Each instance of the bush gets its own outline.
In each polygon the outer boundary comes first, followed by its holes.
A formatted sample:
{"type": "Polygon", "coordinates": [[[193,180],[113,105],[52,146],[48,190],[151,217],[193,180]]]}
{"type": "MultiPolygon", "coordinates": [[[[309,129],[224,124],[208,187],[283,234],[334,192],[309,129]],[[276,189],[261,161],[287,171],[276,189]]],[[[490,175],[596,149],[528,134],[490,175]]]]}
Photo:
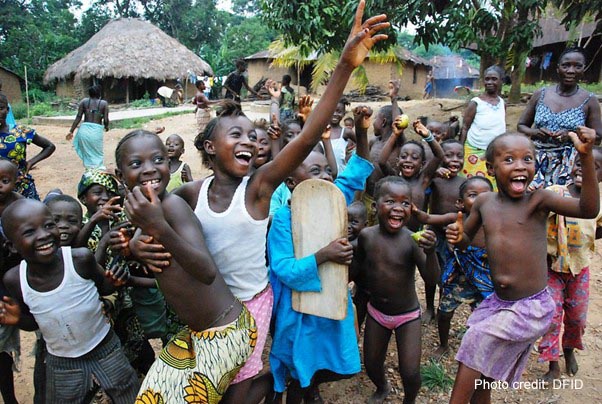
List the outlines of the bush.
{"type": "Polygon", "coordinates": [[[11,107],[16,121],[23,120],[21,119],[27,118],[27,104],[25,103],[19,103],[17,104],[11,104],[11,107]]]}

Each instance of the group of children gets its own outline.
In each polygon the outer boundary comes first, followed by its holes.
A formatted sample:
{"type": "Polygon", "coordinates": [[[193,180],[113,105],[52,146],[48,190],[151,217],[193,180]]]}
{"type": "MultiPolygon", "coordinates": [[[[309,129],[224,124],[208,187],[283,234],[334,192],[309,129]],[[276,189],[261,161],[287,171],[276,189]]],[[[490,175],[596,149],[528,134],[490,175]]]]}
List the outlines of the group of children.
{"type": "MultiPolygon", "coordinates": [[[[217,117],[209,121],[193,142],[214,175],[193,181],[190,168],[180,160],[185,143],[174,134],[163,143],[156,133],[136,129],[121,139],[115,151],[116,175],[97,170],[84,173],[77,190],[78,200],[54,190],[41,202],[23,198],[14,191],[17,169],[10,161],[0,161],[0,195],[3,287],[0,308],[0,342],[3,351],[18,352],[16,328],[40,331],[35,381],[38,402],[87,402],[99,387],[115,402],[280,402],[285,391],[287,403],[320,401],[319,384],[351,377],[361,371],[356,327],[365,321],[363,363],[375,390],[369,402],[383,402],[391,390],[384,366],[390,335],[395,333],[405,403],[415,402],[421,386],[421,318],[433,318],[436,285],[442,287],[437,318],[441,343],[436,355],[446,354],[452,315],[462,302],[474,307],[457,358],[460,364],[451,398],[453,403],[488,402],[491,390],[474,388],[476,379],[519,380],[533,343],[555,325],[540,344],[543,359],[550,361],[550,377],[558,377],[559,336],[563,298],[577,299],[581,304],[566,313],[563,347],[568,370],[573,374],[578,370],[572,349],[580,349],[587,303],[588,257],[600,218],[598,182],[602,180],[602,152],[593,146],[596,133],[582,126],[570,135],[580,156],[573,170],[574,184],[564,188],[527,192],[535,171],[533,143],[521,134],[507,133],[496,138],[487,149],[488,168],[497,181],[498,193],[485,177],[460,178],[464,158],[462,145],[436,124],[411,124],[422,141],[406,140],[404,118],[396,103],[399,83],[390,83],[391,104],[375,112],[363,105],[355,108],[350,122],[345,118],[346,102],[341,96],[348,78],[375,43],[387,37],[379,32],[389,26],[384,14],[362,21],[364,0],[359,5],[351,33],[317,109],[308,97],[300,98],[297,113],[279,109],[290,93],[269,81],[268,89],[272,97],[271,120],[251,122],[235,103],[225,103],[217,117]],[[295,256],[290,200],[294,188],[307,178],[333,182],[342,192],[348,205],[348,237],[334,240],[307,257],[295,256]],[[343,320],[333,320],[294,311],[291,293],[322,291],[318,266],[328,260],[350,266],[349,279],[355,286],[343,320]],[[416,268],[425,282],[427,306],[423,317],[415,285],[416,268]],[[147,339],[161,337],[165,346],[156,359],[147,339]],[[263,366],[262,355],[268,334],[272,336],[268,368],[263,366]],[[373,127],[375,138],[368,143],[368,128],[373,127]]],[[[16,402],[12,385],[12,357],[0,352],[0,386],[5,402],[16,402]]]]}

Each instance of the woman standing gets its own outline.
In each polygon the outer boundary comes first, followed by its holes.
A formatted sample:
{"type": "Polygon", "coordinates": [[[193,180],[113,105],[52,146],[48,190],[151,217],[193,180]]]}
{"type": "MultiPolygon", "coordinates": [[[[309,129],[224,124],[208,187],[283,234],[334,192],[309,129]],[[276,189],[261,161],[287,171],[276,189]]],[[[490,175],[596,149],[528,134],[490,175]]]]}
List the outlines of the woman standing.
{"type": "Polygon", "coordinates": [[[104,130],[109,131],[109,112],[108,103],[101,98],[101,88],[97,84],[88,89],[89,97],[80,101],[77,115],[66,138],[68,140],[73,139],[73,133],[79,124],[83,116],[84,122],[78,130],[73,143],[76,152],[82,161],[86,170],[99,168],[104,170],[103,133],[103,124],[104,130]]]}
{"type": "Polygon", "coordinates": [[[499,95],[502,86],[503,70],[497,66],[491,66],[485,70],[484,75],[485,93],[471,99],[464,112],[463,123],[460,140],[464,145],[465,162],[463,172],[466,177],[471,177],[475,175],[485,176],[495,185],[495,179],[487,175],[485,152],[490,142],[497,136],[506,131],[505,112],[505,103],[499,95]]]}
{"type": "Polygon", "coordinates": [[[6,95],[0,94],[0,157],[10,160],[18,166],[18,174],[17,181],[15,185],[15,191],[26,197],[39,200],[39,196],[37,192],[33,178],[29,173],[32,167],[40,161],[49,157],[55,151],[55,145],[47,139],[37,134],[33,129],[23,126],[17,126],[10,128],[7,123],[8,107],[8,101],[6,95]],[[26,154],[27,147],[31,142],[42,149],[39,153],[27,161],[26,154]]]}
{"type": "Polygon", "coordinates": [[[578,84],[583,75],[586,64],[586,59],[582,49],[572,48],[564,51],[560,56],[557,68],[559,82],[554,86],[540,89],[534,93],[518,122],[518,130],[531,138],[536,146],[536,175],[530,186],[533,190],[555,184],[564,185],[570,183],[570,172],[577,154],[571,141],[568,137],[568,132],[576,130],[577,126],[586,126],[595,130],[598,138],[602,137],[602,127],[599,103],[593,94],[581,89],[578,84]]]}
{"type": "Polygon", "coordinates": [[[202,133],[207,125],[211,119],[211,112],[210,105],[218,103],[218,101],[210,101],[205,94],[206,86],[205,82],[202,80],[198,80],[195,85],[197,89],[193,102],[195,106],[195,114],[197,125],[197,134],[202,133]]]}

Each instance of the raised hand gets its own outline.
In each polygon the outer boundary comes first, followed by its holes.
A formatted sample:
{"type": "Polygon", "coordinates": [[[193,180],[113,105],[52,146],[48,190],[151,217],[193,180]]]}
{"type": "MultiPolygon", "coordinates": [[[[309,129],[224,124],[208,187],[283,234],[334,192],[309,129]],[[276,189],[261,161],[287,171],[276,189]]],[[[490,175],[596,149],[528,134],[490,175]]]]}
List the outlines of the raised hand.
{"type": "Polygon", "coordinates": [[[0,304],[0,324],[7,325],[17,325],[20,319],[21,310],[19,304],[15,300],[8,296],[4,296],[0,304]]]}
{"type": "Polygon", "coordinates": [[[142,228],[145,233],[151,235],[158,225],[165,222],[161,201],[152,186],[149,183],[143,190],[140,186],[136,186],[131,192],[127,191],[126,196],[126,200],[124,205],[127,217],[134,226],[142,228]]]}
{"type": "Polygon", "coordinates": [[[272,114],[272,120],[270,125],[268,128],[267,133],[271,140],[276,140],[280,138],[282,134],[282,130],[279,124],[279,122],[278,118],[276,114],[272,114]]]}
{"type": "Polygon", "coordinates": [[[370,107],[363,105],[354,108],[353,111],[355,125],[357,128],[366,129],[366,130],[370,127],[371,121],[371,117],[374,111],[370,107]]]}
{"type": "Polygon", "coordinates": [[[407,126],[407,121],[404,122],[404,119],[406,119],[406,116],[402,115],[398,115],[395,119],[392,126],[392,131],[393,135],[398,137],[402,135],[403,135],[404,131],[407,126]]]}
{"type": "Polygon", "coordinates": [[[457,244],[461,242],[463,237],[463,214],[460,210],[455,223],[449,224],[446,228],[446,238],[450,244],[457,244]]]}
{"type": "Polygon", "coordinates": [[[108,220],[112,219],[113,220],[117,218],[117,214],[122,211],[122,207],[118,205],[120,198],[119,196],[115,196],[110,199],[103,205],[101,209],[97,210],[90,219],[94,223],[104,220],[108,220]]]}
{"type": "Polygon", "coordinates": [[[576,132],[569,132],[568,137],[572,140],[575,147],[577,151],[581,154],[587,154],[591,152],[596,140],[596,134],[595,130],[584,126],[578,126],[576,132]]]}
{"type": "Polygon", "coordinates": [[[387,28],[391,25],[387,20],[387,16],[383,14],[369,18],[362,25],[362,19],[365,7],[365,0],[360,0],[356,13],[353,26],[342,53],[341,58],[341,62],[347,64],[353,68],[357,67],[362,64],[369,51],[377,42],[388,38],[387,34],[375,34],[379,31],[387,28]]]}
{"type": "Polygon", "coordinates": [[[417,134],[423,138],[427,138],[429,136],[430,132],[422,123],[420,120],[415,120],[412,124],[414,130],[417,134]]]}
{"type": "Polygon", "coordinates": [[[281,89],[280,84],[273,80],[269,79],[265,81],[265,87],[268,91],[271,97],[275,98],[279,100],[281,95],[281,89]]]}
{"type": "Polygon", "coordinates": [[[300,97],[299,102],[299,106],[297,114],[297,117],[304,123],[306,122],[308,117],[311,112],[313,104],[313,100],[310,95],[305,95],[300,97]]]}
{"type": "Polygon", "coordinates": [[[324,140],[330,139],[331,135],[331,126],[329,125],[327,125],[322,134],[322,135],[321,139],[324,140]]]}

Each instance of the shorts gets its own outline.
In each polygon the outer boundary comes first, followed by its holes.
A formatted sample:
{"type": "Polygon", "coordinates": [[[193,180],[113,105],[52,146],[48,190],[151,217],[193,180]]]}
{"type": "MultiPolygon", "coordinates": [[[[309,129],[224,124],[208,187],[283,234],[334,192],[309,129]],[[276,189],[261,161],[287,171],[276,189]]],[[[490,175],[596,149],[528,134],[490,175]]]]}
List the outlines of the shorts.
{"type": "Polygon", "coordinates": [[[257,330],[254,319],[247,309],[243,307],[237,319],[224,326],[214,327],[200,332],[192,331],[187,327],[181,331],[165,346],[147,374],[136,399],[136,403],[218,403],[237,374],[253,352],[257,339],[257,330]]]}
{"type": "Polygon", "coordinates": [[[446,313],[453,313],[462,303],[469,304],[473,310],[483,301],[483,297],[477,288],[470,284],[463,274],[456,274],[446,285],[443,291],[439,304],[439,311],[446,313]]]}
{"type": "Polygon", "coordinates": [[[240,370],[232,382],[233,385],[256,376],[263,368],[262,356],[268,334],[272,312],[274,297],[271,285],[268,284],[266,288],[251,299],[243,303],[252,315],[255,320],[257,331],[257,339],[255,348],[251,356],[240,370]]]}
{"type": "Polygon", "coordinates": [[[93,388],[95,382],[115,403],[130,404],[134,402],[139,384],[136,372],[130,365],[121,348],[119,340],[111,329],[107,335],[92,351],[78,358],[68,358],[55,356],[49,353],[46,354],[46,402],[59,404],[66,403],[80,403],[87,402],[86,397],[93,388]]]}
{"type": "Polygon", "coordinates": [[[468,329],[463,338],[455,359],[468,367],[481,372],[484,376],[513,383],[519,381],[526,365],[530,352],[535,341],[549,330],[555,310],[555,303],[547,289],[543,290],[531,296],[515,301],[502,300],[494,293],[484,300],[468,319],[467,323],[468,329]]]}

